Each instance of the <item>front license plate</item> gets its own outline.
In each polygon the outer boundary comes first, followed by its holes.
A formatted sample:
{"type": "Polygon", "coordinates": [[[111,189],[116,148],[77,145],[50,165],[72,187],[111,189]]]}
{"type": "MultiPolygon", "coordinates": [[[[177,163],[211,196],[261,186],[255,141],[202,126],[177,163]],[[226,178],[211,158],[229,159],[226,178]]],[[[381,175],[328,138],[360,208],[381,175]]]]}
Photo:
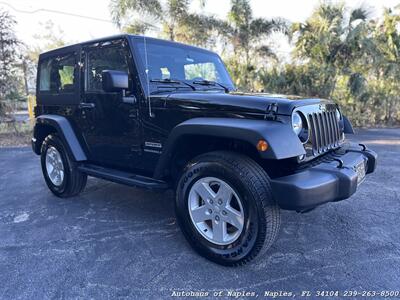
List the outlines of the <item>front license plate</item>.
{"type": "Polygon", "coordinates": [[[366,171],[366,166],[365,161],[363,161],[361,162],[355,166],[355,170],[357,174],[358,178],[358,185],[365,179],[366,171]]]}

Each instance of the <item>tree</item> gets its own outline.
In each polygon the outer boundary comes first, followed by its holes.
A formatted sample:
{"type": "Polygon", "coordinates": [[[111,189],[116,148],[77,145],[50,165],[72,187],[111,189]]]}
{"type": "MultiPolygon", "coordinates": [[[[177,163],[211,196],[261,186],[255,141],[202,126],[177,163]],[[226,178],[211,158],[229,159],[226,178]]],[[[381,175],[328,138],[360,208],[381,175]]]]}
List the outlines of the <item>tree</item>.
{"type": "Polygon", "coordinates": [[[289,33],[287,23],[281,19],[268,20],[261,18],[254,19],[249,0],[232,0],[227,22],[213,17],[189,12],[190,5],[194,1],[186,0],[168,0],[164,1],[156,0],[112,0],[110,6],[112,16],[115,23],[126,32],[144,34],[150,30],[157,28],[156,24],[160,23],[162,28],[162,36],[168,39],[203,46],[210,46],[216,44],[216,38],[221,35],[226,46],[233,48],[233,54],[228,57],[228,66],[237,84],[244,87],[252,86],[250,78],[256,72],[256,58],[270,58],[277,59],[272,50],[262,40],[275,32],[289,33]]]}
{"type": "MultiPolygon", "coordinates": [[[[212,40],[213,35],[211,34],[215,27],[219,24],[218,20],[212,17],[190,12],[190,6],[193,1],[189,0],[111,0],[110,7],[112,17],[115,23],[125,32],[137,34],[146,34],[148,31],[157,29],[159,23],[161,26],[161,36],[173,41],[179,41],[204,46],[209,45],[212,40]]],[[[204,5],[204,1],[200,1],[201,5],[204,5]]]]}
{"type": "Polygon", "coordinates": [[[322,3],[304,23],[296,23],[292,25],[293,38],[295,46],[293,53],[293,61],[283,66],[278,66],[259,72],[259,78],[265,88],[270,92],[299,94],[314,97],[330,98],[341,104],[342,109],[345,114],[351,117],[353,124],[357,126],[376,125],[395,125],[400,123],[400,88],[398,81],[400,74],[400,16],[399,12],[400,8],[385,10],[383,16],[374,20],[368,18],[368,12],[362,8],[348,10],[341,4],[322,3]]]}
{"type": "Polygon", "coordinates": [[[374,56],[375,61],[373,74],[370,77],[371,95],[375,103],[379,105],[379,111],[384,112],[383,117],[383,121],[387,124],[393,125],[395,122],[400,120],[400,87],[398,81],[400,74],[400,5],[395,9],[385,9],[382,21],[376,24],[373,36],[373,40],[377,50],[374,56]]]}
{"type": "Polygon", "coordinates": [[[18,61],[18,48],[20,43],[15,34],[14,29],[16,22],[12,16],[7,11],[0,10],[0,113],[4,113],[5,107],[5,100],[10,100],[18,97],[18,70],[15,63],[18,61]]]}
{"type": "Polygon", "coordinates": [[[278,18],[269,20],[262,18],[254,18],[252,9],[249,0],[231,0],[231,8],[228,17],[228,21],[220,24],[219,31],[226,39],[226,43],[232,47],[233,55],[228,58],[228,64],[235,80],[237,85],[247,88],[252,88],[255,75],[257,68],[257,59],[265,60],[270,59],[276,60],[276,56],[272,50],[266,42],[273,33],[279,32],[288,35],[288,24],[285,20],[278,18]]]}
{"type": "Polygon", "coordinates": [[[65,40],[65,35],[63,30],[59,27],[55,27],[54,23],[50,20],[40,24],[42,28],[41,34],[35,34],[34,37],[36,41],[36,45],[28,48],[27,51],[30,59],[35,63],[37,63],[38,59],[40,53],[57,48],[64,47],[67,43],[65,40]]]}
{"type": "Polygon", "coordinates": [[[49,20],[41,24],[42,29],[40,34],[33,35],[36,41],[35,45],[28,46],[24,44],[21,45],[22,50],[22,54],[20,59],[21,63],[20,67],[23,71],[25,88],[28,94],[35,90],[36,84],[37,64],[40,53],[64,46],[68,43],[65,40],[65,35],[63,30],[59,27],[55,27],[53,22],[49,20]]]}
{"type": "Polygon", "coordinates": [[[322,3],[304,23],[294,23],[292,26],[292,32],[296,40],[294,54],[295,58],[300,59],[314,69],[319,70],[319,76],[312,84],[318,84],[318,88],[322,97],[331,97],[335,87],[337,78],[340,72],[344,73],[350,76],[354,82],[354,87],[361,83],[363,78],[351,72],[351,65],[373,48],[367,33],[368,29],[367,17],[368,19],[368,12],[363,8],[358,8],[351,10],[348,14],[344,5],[340,3],[334,4],[328,2],[322,3]]]}

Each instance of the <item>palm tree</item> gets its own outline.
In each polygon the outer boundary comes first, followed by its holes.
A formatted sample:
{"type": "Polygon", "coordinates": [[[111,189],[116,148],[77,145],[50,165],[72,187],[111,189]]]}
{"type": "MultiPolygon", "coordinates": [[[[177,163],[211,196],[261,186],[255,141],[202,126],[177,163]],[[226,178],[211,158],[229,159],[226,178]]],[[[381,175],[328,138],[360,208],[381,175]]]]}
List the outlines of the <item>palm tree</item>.
{"type": "MultiPolygon", "coordinates": [[[[110,8],[114,22],[126,32],[144,34],[150,30],[157,28],[156,24],[161,23],[162,34],[165,38],[202,46],[208,46],[215,45],[217,36],[222,36],[226,46],[231,46],[233,54],[228,60],[228,64],[237,82],[241,86],[250,87],[250,75],[254,74],[255,68],[255,58],[277,58],[267,44],[262,42],[263,39],[278,31],[288,34],[288,25],[281,19],[268,20],[261,18],[254,18],[249,0],[231,0],[231,7],[227,21],[220,20],[213,17],[189,12],[189,8],[192,2],[191,0],[111,0],[110,8]]],[[[199,2],[204,6],[205,0],[199,2]]]]}
{"type": "Polygon", "coordinates": [[[352,65],[356,60],[360,59],[369,52],[373,51],[373,44],[368,36],[368,11],[363,8],[358,8],[351,10],[348,14],[343,4],[322,3],[304,23],[294,23],[292,26],[292,33],[296,40],[295,45],[294,56],[299,59],[308,64],[314,68],[319,69],[321,74],[320,84],[321,96],[330,97],[335,87],[337,76],[340,72],[349,75],[351,80],[349,84],[354,87],[360,86],[363,77],[358,74],[352,74],[352,65]]]}
{"type": "MultiPolygon", "coordinates": [[[[210,44],[213,36],[212,31],[220,22],[212,17],[189,12],[192,0],[111,0],[110,7],[113,20],[116,24],[126,32],[138,34],[144,34],[151,30],[159,29],[157,24],[161,25],[162,36],[173,41],[179,41],[193,44],[203,46],[210,44]]],[[[204,0],[201,0],[199,5],[204,6],[204,0]]]]}
{"type": "Polygon", "coordinates": [[[260,58],[264,59],[269,58],[277,59],[274,53],[265,41],[270,37],[272,33],[279,32],[289,35],[288,26],[287,22],[279,18],[269,20],[262,18],[254,18],[252,9],[249,0],[231,0],[231,8],[228,17],[228,21],[219,23],[219,33],[225,37],[227,45],[232,45],[234,56],[230,58],[231,71],[237,79],[237,84],[248,88],[252,86],[249,76],[254,75],[256,69],[255,64],[255,59],[260,58]]]}
{"type": "Polygon", "coordinates": [[[374,41],[379,54],[375,56],[375,78],[377,83],[379,83],[378,88],[384,90],[385,97],[378,100],[382,111],[385,111],[385,123],[392,125],[397,117],[397,121],[400,115],[400,87],[398,83],[398,79],[400,76],[400,34],[398,29],[400,25],[400,5],[393,10],[391,9],[385,9],[382,22],[377,24],[374,33],[374,41]]]}

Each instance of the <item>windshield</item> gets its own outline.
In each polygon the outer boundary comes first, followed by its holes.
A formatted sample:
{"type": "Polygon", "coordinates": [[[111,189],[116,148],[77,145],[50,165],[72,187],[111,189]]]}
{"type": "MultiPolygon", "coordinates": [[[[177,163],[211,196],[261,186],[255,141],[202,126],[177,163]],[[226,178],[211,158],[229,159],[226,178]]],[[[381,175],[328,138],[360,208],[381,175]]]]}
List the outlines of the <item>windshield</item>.
{"type": "MultiPolygon", "coordinates": [[[[207,51],[204,51],[183,45],[176,44],[171,44],[150,39],[146,39],[147,60],[149,80],[162,80],[167,79],[185,81],[214,81],[223,85],[233,91],[234,87],[229,75],[222,61],[218,55],[207,51]]],[[[146,62],[144,44],[144,40],[134,40],[137,47],[144,66],[146,62]]]]}

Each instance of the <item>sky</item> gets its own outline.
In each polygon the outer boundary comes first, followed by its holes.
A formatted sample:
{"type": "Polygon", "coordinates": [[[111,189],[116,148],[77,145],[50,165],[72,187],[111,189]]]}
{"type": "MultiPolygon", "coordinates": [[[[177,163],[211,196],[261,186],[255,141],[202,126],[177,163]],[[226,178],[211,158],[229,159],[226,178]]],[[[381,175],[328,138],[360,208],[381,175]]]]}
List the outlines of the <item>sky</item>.
{"type": "MultiPolygon", "coordinates": [[[[40,24],[50,20],[58,27],[64,31],[64,39],[68,41],[79,42],[115,34],[118,34],[118,29],[112,24],[108,8],[109,0],[64,0],[60,1],[56,0],[0,0],[0,7],[9,11],[17,19],[17,36],[26,43],[33,45],[36,43],[34,36],[43,28],[40,24]],[[93,19],[81,18],[68,15],[63,15],[42,10],[41,9],[62,11],[62,12],[82,15],[93,19]],[[20,11],[26,11],[30,13],[24,13],[20,11]]],[[[278,17],[282,17],[292,22],[303,21],[310,15],[313,9],[319,2],[319,0],[280,0],[276,1],[260,0],[252,0],[251,3],[253,10],[255,16],[269,18],[278,17]]],[[[379,15],[384,7],[391,7],[400,4],[400,0],[367,0],[363,1],[355,0],[346,0],[345,3],[347,7],[355,7],[363,5],[369,8],[373,16],[379,15]]],[[[221,18],[225,18],[229,9],[230,0],[208,0],[204,9],[204,13],[214,15],[221,18]]],[[[193,9],[198,8],[194,4],[193,9]]]]}

